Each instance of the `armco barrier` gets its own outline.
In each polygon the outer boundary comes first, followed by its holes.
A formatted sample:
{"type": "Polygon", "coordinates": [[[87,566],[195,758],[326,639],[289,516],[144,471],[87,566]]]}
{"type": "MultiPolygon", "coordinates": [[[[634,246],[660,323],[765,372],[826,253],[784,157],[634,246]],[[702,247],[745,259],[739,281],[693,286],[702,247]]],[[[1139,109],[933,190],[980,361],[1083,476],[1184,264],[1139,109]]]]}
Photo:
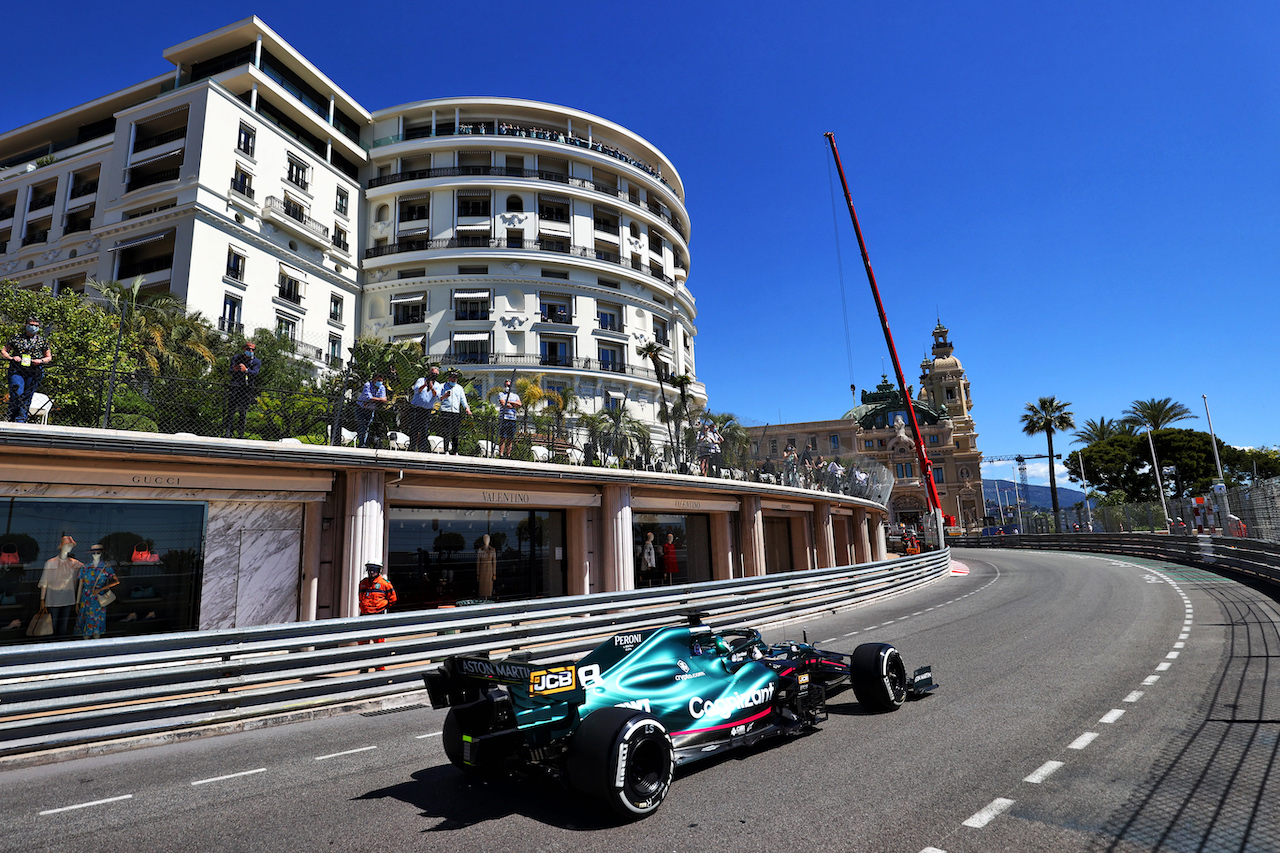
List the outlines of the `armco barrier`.
{"type": "Polygon", "coordinates": [[[1209,569],[1224,569],[1248,575],[1272,584],[1280,584],[1280,545],[1258,540],[1197,535],[1186,536],[1155,534],[1028,534],[997,536],[949,537],[947,544],[952,547],[974,547],[1017,548],[1104,553],[1169,561],[1209,569]]]}
{"type": "Polygon", "coordinates": [[[417,689],[429,664],[453,653],[528,651],[542,661],[583,653],[611,634],[670,624],[691,608],[708,613],[707,623],[720,628],[732,624],[765,625],[809,617],[911,589],[945,575],[951,560],[947,550],[879,563],[622,592],[226,630],[29,645],[0,649],[0,756],[227,721],[336,703],[380,698],[417,689]],[[363,672],[383,665],[386,671],[363,672]]]}

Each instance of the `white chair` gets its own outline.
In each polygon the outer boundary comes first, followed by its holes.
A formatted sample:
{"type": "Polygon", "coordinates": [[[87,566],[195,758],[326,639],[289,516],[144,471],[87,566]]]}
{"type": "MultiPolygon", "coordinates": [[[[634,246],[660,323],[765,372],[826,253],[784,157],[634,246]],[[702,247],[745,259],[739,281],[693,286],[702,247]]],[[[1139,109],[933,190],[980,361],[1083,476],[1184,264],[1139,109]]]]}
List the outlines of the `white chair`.
{"type": "Polygon", "coordinates": [[[407,434],[397,431],[390,431],[388,434],[388,441],[390,449],[397,450],[407,450],[410,443],[410,438],[407,434]]]}
{"type": "Polygon", "coordinates": [[[568,448],[566,451],[566,455],[570,463],[574,465],[583,465],[585,460],[584,454],[582,450],[577,448],[568,448]]]}
{"type": "Polygon", "coordinates": [[[491,458],[497,456],[497,444],[486,440],[478,440],[477,444],[480,457],[491,458]]]}
{"type": "Polygon", "coordinates": [[[611,455],[606,455],[603,461],[604,467],[617,467],[619,464],[619,460],[617,456],[611,455]]]}
{"type": "Polygon", "coordinates": [[[548,462],[551,457],[551,453],[548,448],[534,445],[530,447],[532,454],[536,462],[548,462]]]}
{"type": "Polygon", "coordinates": [[[284,445],[297,446],[301,446],[302,442],[298,439],[294,437],[286,437],[278,440],[278,443],[284,445]]]}
{"type": "Polygon", "coordinates": [[[358,440],[358,435],[355,431],[340,427],[341,445],[347,445],[354,446],[358,440]]]}
{"type": "Polygon", "coordinates": [[[52,408],[52,401],[50,397],[40,392],[35,392],[32,396],[29,412],[28,420],[34,419],[38,418],[41,424],[47,425],[49,416],[52,408]]]}
{"type": "Polygon", "coordinates": [[[438,453],[444,453],[445,445],[443,437],[439,436],[428,436],[428,442],[429,452],[438,453]]]}

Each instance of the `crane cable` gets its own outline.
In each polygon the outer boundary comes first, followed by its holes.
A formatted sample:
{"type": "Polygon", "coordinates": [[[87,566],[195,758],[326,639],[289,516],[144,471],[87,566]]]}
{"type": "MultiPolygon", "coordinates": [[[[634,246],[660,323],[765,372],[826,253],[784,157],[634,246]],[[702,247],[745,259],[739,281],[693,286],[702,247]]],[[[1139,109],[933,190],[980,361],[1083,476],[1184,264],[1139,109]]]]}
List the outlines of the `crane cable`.
{"type": "Polygon", "coordinates": [[[828,174],[831,198],[833,226],[840,290],[846,347],[850,387],[854,384],[850,327],[849,323],[843,267],[839,236],[839,221],[837,209],[831,158],[826,156],[826,145],[823,144],[823,157],[826,162],[828,174]]]}

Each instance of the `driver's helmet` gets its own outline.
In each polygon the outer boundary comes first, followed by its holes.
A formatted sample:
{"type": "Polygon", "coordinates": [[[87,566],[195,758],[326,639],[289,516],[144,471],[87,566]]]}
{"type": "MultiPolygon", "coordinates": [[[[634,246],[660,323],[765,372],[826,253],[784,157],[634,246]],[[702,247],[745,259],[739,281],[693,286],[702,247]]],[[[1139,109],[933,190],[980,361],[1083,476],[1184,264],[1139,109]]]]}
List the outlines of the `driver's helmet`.
{"type": "Polygon", "coordinates": [[[718,655],[726,655],[730,650],[730,645],[724,638],[719,635],[713,635],[713,645],[718,655]]]}

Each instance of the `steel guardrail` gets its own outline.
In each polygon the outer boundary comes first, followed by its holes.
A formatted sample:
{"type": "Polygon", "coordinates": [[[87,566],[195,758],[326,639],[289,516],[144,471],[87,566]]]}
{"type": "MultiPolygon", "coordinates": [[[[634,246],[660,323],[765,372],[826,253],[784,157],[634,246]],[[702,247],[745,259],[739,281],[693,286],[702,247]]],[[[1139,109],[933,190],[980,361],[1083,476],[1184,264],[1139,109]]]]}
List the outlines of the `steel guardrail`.
{"type": "Polygon", "coordinates": [[[908,590],[946,574],[951,554],[945,550],[877,563],[609,593],[233,629],[0,647],[0,756],[196,726],[356,700],[384,698],[417,690],[424,670],[433,662],[458,653],[528,651],[539,659],[552,660],[584,653],[612,634],[670,624],[691,608],[705,612],[710,625],[749,624],[760,626],[814,616],[908,590]]]}

